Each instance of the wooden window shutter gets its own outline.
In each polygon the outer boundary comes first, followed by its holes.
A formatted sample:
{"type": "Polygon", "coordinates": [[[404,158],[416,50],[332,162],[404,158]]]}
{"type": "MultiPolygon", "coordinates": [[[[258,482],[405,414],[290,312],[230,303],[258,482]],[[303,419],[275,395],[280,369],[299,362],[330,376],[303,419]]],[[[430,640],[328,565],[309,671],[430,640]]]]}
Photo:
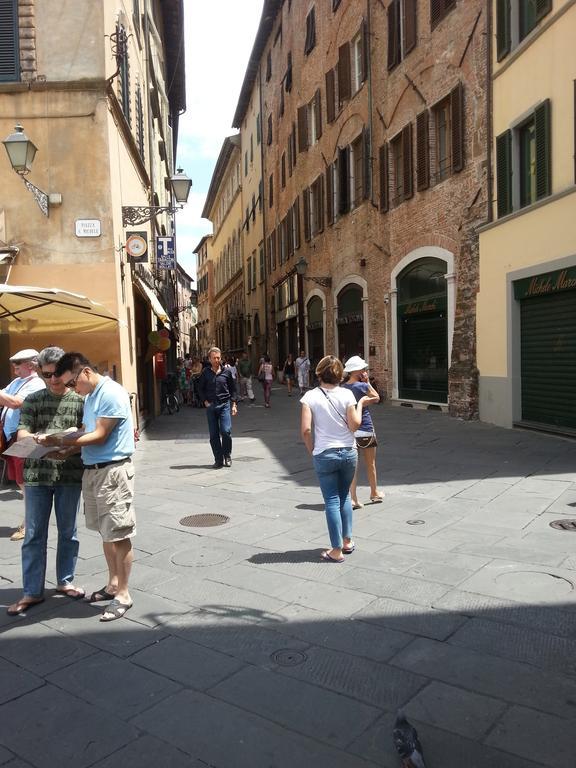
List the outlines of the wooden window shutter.
{"type": "Polygon", "coordinates": [[[463,87],[460,82],[452,91],[450,95],[451,112],[452,150],[452,172],[460,172],[464,166],[464,100],[463,87]]]}
{"type": "Polygon", "coordinates": [[[315,92],[314,101],[314,107],[316,119],[316,138],[319,139],[322,134],[322,114],[321,95],[321,91],[319,87],[315,92]]]}
{"type": "Polygon", "coordinates": [[[350,49],[349,43],[346,43],[339,47],[338,74],[338,89],[340,102],[350,99],[351,93],[351,72],[350,49]]]}
{"type": "Polygon", "coordinates": [[[404,36],[404,55],[407,55],[410,51],[414,49],[417,43],[417,0],[404,0],[403,8],[404,14],[403,34],[404,36]]]}
{"type": "Polygon", "coordinates": [[[294,253],[293,223],[293,210],[291,206],[288,210],[286,219],[287,223],[287,246],[288,256],[291,257],[294,253]]]}
{"type": "Polygon", "coordinates": [[[535,132],[536,166],[536,199],[538,200],[551,195],[551,162],[552,158],[551,153],[551,104],[549,98],[541,104],[537,106],[534,112],[535,132]]]}
{"type": "Polygon", "coordinates": [[[350,148],[348,146],[339,150],[338,156],[339,186],[338,194],[339,204],[339,214],[346,214],[350,209],[350,148]]]}
{"type": "Polygon", "coordinates": [[[547,13],[551,11],[552,7],[552,0],[536,0],[536,21],[540,21],[547,13]]]}
{"type": "Polygon", "coordinates": [[[306,18],[306,34],[304,52],[306,55],[310,53],[315,46],[316,42],[315,17],[315,7],[312,7],[306,18]]]}
{"type": "Polygon", "coordinates": [[[300,152],[308,150],[308,126],[307,105],[304,105],[298,108],[297,118],[298,120],[298,146],[300,152]]]}
{"type": "Polygon", "coordinates": [[[387,10],[388,38],[387,69],[391,70],[399,63],[401,52],[398,45],[400,21],[399,14],[399,0],[392,0],[387,10]]]}
{"type": "Polygon", "coordinates": [[[327,223],[328,225],[332,225],[334,221],[333,194],[333,166],[332,164],[327,167],[325,174],[326,180],[326,201],[327,223]]]}
{"type": "Polygon", "coordinates": [[[269,179],[269,207],[273,207],[274,201],[274,193],[273,174],[270,174],[269,179]]]}
{"type": "Polygon", "coordinates": [[[413,196],[413,171],[412,128],[412,124],[410,123],[402,129],[403,159],[403,169],[404,191],[403,199],[406,200],[413,196]]]}
{"type": "Polygon", "coordinates": [[[370,47],[369,49],[370,43],[368,33],[367,23],[365,19],[363,19],[361,29],[362,52],[361,59],[361,81],[365,82],[368,76],[368,70],[370,47]]]}
{"type": "Polygon", "coordinates": [[[436,26],[443,16],[445,11],[445,0],[430,0],[430,13],[431,27],[433,28],[436,26]]]}
{"type": "Polygon", "coordinates": [[[322,232],[324,228],[324,176],[320,175],[316,181],[317,187],[318,198],[317,215],[318,225],[317,232],[322,232]]]}
{"type": "Polygon", "coordinates": [[[511,7],[510,0],[497,0],[496,13],[496,41],[497,61],[501,61],[511,51],[511,7]]]}
{"type": "Polygon", "coordinates": [[[290,178],[292,175],[293,168],[292,153],[292,148],[291,143],[290,136],[288,137],[287,146],[288,171],[288,174],[290,178]]]}
{"type": "Polygon", "coordinates": [[[269,145],[271,145],[273,140],[272,116],[272,114],[271,113],[268,117],[267,143],[269,145]]]}
{"type": "Polygon", "coordinates": [[[310,241],[311,237],[310,226],[310,210],[309,189],[305,188],[302,193],[303,206],[304,226],[304,235],[306,242],[310,241]]]}
{"type": "Polygon", "coordinates": [[[287,68],[285,78],[285,88],[286,92],[290,92],[292,88],[292,56],[291,52],[288,52],[287,57],[287,68]]]}
{"type": "Polygon", "coordinates": [[[335,118],[335,88],[334,90],[335,82],[335,72],[333,68],[325,74],[326,90],[326,117],[327,123],[332,123],[335,118]]]}
{"type": "Polygon", "coordinates": [[[508,130],[496,137],[496,161],[497,183],[497,214],[499,218],[508,214],[512,211],[512,132],[508,130]]]}
{"type": "Polygon", "coordinates": [[[267,56],[266,73],[265,77],[267,82],[271,79],[272,71],[272,65],[271,50],[269,50],[267,56]]]}
{"type": "Polygon", "coordinates": [[[19,40],[18,7],[17,0],[0,0],[0,82],[9,82],[19,80],[20,75],[19,58],[19,40]]]}
{"type": "Polygon", "coordinates": [[[297,197],[293,206],[294,214],[294,245],[295,249],[300,249],[300,205],[299,198],[297,197]]]}
{"type": "Polygon", "coordinates": [[[417,190],[420,191],[427,189],[430,183],[429,130],[429,112],[426,110],[417,116],[416,123],[416,168],[417,190]]]}
{"type": "Polygon", "coordinates": [[[388,144],[383,144],[379,150],[379,173],[380,211],[385,212],[389,210],[389,193],[388,170],[388,144]]]}
{"type": "Polygon", "coordinates": [[[363,139],[362,143],[363,147],[363,199],[370,199],[371,181],[371,166],[370,143],[370,134],[368,128],[363,128],[363,139]]]}

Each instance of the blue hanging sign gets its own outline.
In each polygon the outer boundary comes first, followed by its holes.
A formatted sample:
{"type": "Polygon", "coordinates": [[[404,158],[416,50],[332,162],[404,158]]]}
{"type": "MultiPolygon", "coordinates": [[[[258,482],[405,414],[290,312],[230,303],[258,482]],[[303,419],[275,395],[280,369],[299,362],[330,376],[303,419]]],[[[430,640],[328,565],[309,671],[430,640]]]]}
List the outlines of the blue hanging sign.
{"type": "Polygon", "coordinates": [[[158,269],[176,269],[175,242],[175,238],[172,236],[161,236],[156,238],[156,265],[158,269]]]}

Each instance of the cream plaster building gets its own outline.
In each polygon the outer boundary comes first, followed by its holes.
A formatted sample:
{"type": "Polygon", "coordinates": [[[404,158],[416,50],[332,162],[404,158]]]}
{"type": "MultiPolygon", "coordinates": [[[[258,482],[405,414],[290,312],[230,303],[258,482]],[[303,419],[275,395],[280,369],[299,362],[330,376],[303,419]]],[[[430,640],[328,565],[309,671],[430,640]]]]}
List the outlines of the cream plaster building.
{"type": "Polygon", "coordinates": [[[260,89],[258,75],[250,66],[246,74],[232,126],[240,129],[242,170],[242,208],[244,217],[242,228],[242,249],[244,265],[245,311],[245,344],[256,372],[259,359],[269,350],[269,338],[266,307],[267,281],[267,272],[265,262],[264,229],[265,210],[262,171],[262,127],[260,89]]]}
{"type": "Polygon", "coordinates": [[[242,256],[241,252],[243,215],[241,188],[241,162],[240,155],[241,147],[240,136],[236,134],[225,138],[214,170],[204,207],[202,217],[210,220],[213,225],[213,235],[211,244],[213,263],[214,289],[213,307],[210,325],[212,335],[224,354],[240,352],[244,346],[244,286],[242,256]]]}
{"type": "Polygon", "coordinates": [[[480,231],[480,288],[477,317],[478,365],[480,372],[480,419],[504,426],[521,425],[573,433],[576,426],[576,232],[573,225],[576,208],[575,124],[576,66],[574,43],[576,31],[576,2],[572,0],[541,0],[529,3],[494,0],[496,43],[493,53],[493,162],[495,182],[493,221],[480,231]]]}
{"type": "Polygon", "coordinates": [[[114,331],[52,338],[31,327],[14,339],[0,334],[3,360],[15,347],[54,344],[79,349],[137,396],[142,417],[153,415],[157,405],[156,364],[161,361],[149,346],[148,335],[168,321],[175,308],[174,272],[157,268],[154,257],[155,237],[173,234],[172,215],[156,215],[147,223],[123,226],[123,206],[170,206],[172,202],[167,179],[173,174],[179,115],[185,108],[183,0],[2,0],[0,39],[0,137],[7,137],[18,122],[39,149],[28,180],[48,194],[60,194],[63,201],[44,216],[18,176],[12,172],[6,154],[0,156],[0,245],[19,248],[10,276],[11,284],[50,286],[82,293],[105,305],[119,320],[114,331]],[[126,245],[132,232],[141,235],[139,252],[129,258],[126,245]]]}
{"type": "Polygon", "coordinates": [[[211,319],[213,315],[214,291],[214,278],[212,252],[212,235],[205,235],[193,251],[197,258],[197,298],[198,320],[197,326],[198,342],[198,351],[201,356],[205,355],[211,347],[216,344],[211,319]]]}

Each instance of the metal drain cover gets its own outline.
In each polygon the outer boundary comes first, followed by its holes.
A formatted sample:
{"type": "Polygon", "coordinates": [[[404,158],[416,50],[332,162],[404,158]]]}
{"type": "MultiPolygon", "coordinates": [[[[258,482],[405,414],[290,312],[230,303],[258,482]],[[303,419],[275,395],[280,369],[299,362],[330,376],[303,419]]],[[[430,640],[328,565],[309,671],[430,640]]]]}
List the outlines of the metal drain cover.
{"type": "Polygon", "coordinates": [[[553,528],[559,530],[576,532],[576,520],[572,519],[562,519],[553,521],[549,525],[553,528]]]}
{"type": "Polygon", "coordinates": [[[279,666],[290,667],[299,665],[305,662],[308,658],[306,654],[300,651],[287,649],[281,649],[271,654],[271,660],[279,666]]]}
{"type": "Polygon", "coordinates": [[[417,519],[410,519],[412,520],[408,520],[405,522],[409,525],[421,525],[425,524],[426,521],[425,520],[417,519]]]}
{"type": "Polygon", "coordinates": [[[225,515],[219,514],[206,513],[204,514],[198,514],[185,517],[180,520],[180,525],[191,527],[211,527],[225,524],[229,521],[229,517],[225,515]]]}
{"type": "Polygon", "coordinates": [[[235,462],[253,462],[263,460],[263,457],[243,456],[239,456],[234,459],[235,462]]]}

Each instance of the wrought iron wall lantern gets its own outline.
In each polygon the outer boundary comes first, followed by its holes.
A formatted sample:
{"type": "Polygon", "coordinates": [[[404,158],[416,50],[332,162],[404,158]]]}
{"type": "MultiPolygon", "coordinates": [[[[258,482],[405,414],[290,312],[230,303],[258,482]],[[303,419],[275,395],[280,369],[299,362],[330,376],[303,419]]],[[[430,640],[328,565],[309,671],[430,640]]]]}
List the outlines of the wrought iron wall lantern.
{"type": "Polygon", "coordinates": [[[175,174],[172,175],[169,180],[172,191],[173,197],[179,205],[173,206],[122,206],[122,219],[123,227],[143,224],[149,221],[154,216],[164,213],[168,213],[173,214],[182,209],[184,205],[187,201],[192,184],[192,180],[186,176],[181,168],[178,168],[175,174]]]}
{"type": "Polygon", "coordinates": [[[296,263],[295,267],[297,274],[307,281],[313,282],[325,288],[330,288],[332,284],[332,277],[328,276],[306,276],[306,272],[308,267],[308,263],[303,255],[296,263]]]}
{"type": "Polygon", "coordinates": [[[25,186],[33,195],[44,216],[48,217],[50,206],[60,205],[63,197],[59,193],[48,194],[44,192],[24,177],[30,172],[36,154],[37,148],[24,132],[22,125],[17,124],[14,132],[3,141],[9,159],[13,170],[21,177],[25,186]]]}

